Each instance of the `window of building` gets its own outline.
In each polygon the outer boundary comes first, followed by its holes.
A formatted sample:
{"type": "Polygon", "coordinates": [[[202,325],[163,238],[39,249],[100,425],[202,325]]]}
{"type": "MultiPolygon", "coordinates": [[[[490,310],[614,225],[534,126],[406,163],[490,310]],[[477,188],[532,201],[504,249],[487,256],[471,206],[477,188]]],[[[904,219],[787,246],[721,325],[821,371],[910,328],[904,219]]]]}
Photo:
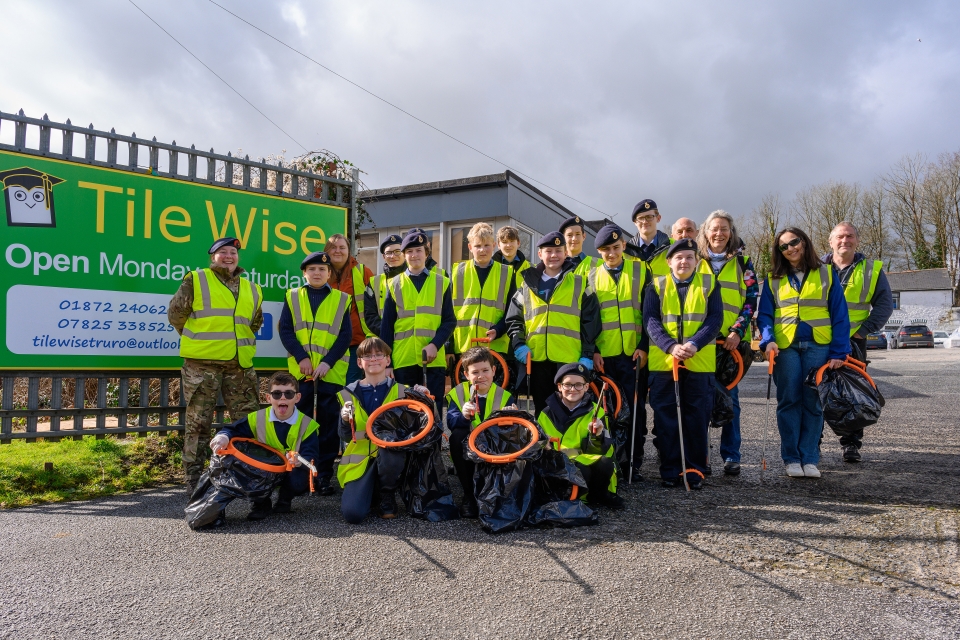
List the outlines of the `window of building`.
{"type": "Polygon", "coordinates": [[[381,258],[379,254],[379,233],[376,231],[366,231],[360,233],[358,245],[357,260],[375,273],[379,272],[381,265],[381,258]]]}
{"type": "Polygon", "coordinates": [[[537,262],[533,248],[533,233],[530,231],[522,227],[517,227],[520,240],[519,245],[519,251],[525,256],[527,260],[533,263],[537,262]]]}
{"type": "Polygon", "coordinates": [[[896,309],[900,309],[900,292],[893,292],[892,295],[893,303],[893,307],[896,311],[896,309]]]}
{"type": "Polygon", "coordinates": [[[468,235],[471,229],[474,225],[472,224],[468,226],[454,227],[450,228],[450,261],[451,265],[470,258],[468,235]]]}

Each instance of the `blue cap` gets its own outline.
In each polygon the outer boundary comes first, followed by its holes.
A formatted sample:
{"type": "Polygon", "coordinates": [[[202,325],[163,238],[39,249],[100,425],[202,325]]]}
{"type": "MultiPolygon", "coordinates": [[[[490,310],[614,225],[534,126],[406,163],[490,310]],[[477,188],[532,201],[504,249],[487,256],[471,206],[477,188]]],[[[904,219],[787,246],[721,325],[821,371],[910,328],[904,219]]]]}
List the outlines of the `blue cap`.
{"type": "Polygon", "coordinates": [[[561,224],[559,228],[559,232],[562,233],[568,228],[574,226],[580,226],[582,231],[584,228],[584,224],[582,220],[579,216],[574,216],[564,220],[561,224]]]}
{"type": "Polygon", "coordinates": [[[318,264],[330,266],[331,262],[328,254],[322,251],[317,251],[310,254],[305,258],[303,260],[300,265],[301,270],[305,270],[308,265],[314,264],[318,264]]]}
{"type": "Polygon", "coordinates": [[[669,258],[676,253],[680,251],[687,251],[685,250],[693,251],[696,256],[698,249],[698,245],[694,240],[687,238],[686,239],[678,240],[671,244],[666,253],[666,258],[669,258]]]}
{"type": "Polygon", "coordinates": [[[242,245],[238,239],[231,237],[224,237],[214,242],[207,253],[212,255],[221,248],[228,246],[233,246],[239,251],[242,245]]]}
{"type": "Polygon", "coordinates": [[[427,243],[427,236],[423,231],[411,230],[403,239],[401,245],[401,250],[404,251],[410,248],[425,247],[427,243]]]}
{"type": "Polygon", "coordinates": [[[554,231],[543,236],[537,245],[538,248],[547,247],[565,247],[565,240],[562,234],[558,231],[554,231]]]}
{"type": "Polygon", "coordinates": [[[576,375],[582,377],[585,381],[589,382],[591,375],[588,369],[583,364],[577,363],[571,363],[562,365],[555,376],[554,381],[555,384],[560,384],[565,376],[570,375],[576,375]]]}
{"type": "Polygon", "coordinates": [[[631,218],[634,222],[638,214],[650,212],[659,213],[657,205],[652,199],[643,199],[634,207],[631,218]]]}
{"type": "Polygon", "coordinates": [[[385,239],[380,245],[380,252],[382,255],[385,251],[387,246],[398,244],[398,245],[402,243],[402,239],[400,235],[396,234],[392,234],[385,239]]]}
{"type": "Polygon", "coordinates": [[[626,240],[627,236],[618,225],[611,223],[601,228],[597,233],[594,244],[597,249],[617,242],[621,240],[626,240]]]}

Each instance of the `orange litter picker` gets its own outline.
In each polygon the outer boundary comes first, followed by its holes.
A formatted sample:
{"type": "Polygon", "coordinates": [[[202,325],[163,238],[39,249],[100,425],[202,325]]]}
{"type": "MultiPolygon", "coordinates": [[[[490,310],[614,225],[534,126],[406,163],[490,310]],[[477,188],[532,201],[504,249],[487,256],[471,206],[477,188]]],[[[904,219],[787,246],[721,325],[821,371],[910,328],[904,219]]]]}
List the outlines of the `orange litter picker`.
{"type": "Polygon", "coordinates": [[[767,352],[768,368],[768,381],[766,397],[766,403],[764,427],[762,439],[761,460],[761,475],[766,470],[767,466],[765,451],[769,421],[769,412],[771,395],[772,379],[774,364],[774,356],[772,352],[767,352]]]}

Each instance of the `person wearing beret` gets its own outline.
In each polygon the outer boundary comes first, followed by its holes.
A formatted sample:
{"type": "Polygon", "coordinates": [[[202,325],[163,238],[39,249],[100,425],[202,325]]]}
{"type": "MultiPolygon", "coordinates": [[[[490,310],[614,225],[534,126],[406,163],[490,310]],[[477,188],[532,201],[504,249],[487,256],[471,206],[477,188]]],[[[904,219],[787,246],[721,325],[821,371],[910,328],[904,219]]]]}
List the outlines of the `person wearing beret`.
{"type": "Polygon", "coordinates": [[[632,256],[647,262],[651,269],[652,275],[661,276],[668,274],[670,270],[666,263],[666,250],[674,240],[671,236],[657,229],[661,216],[654,201],[650,199],[644,199],[633,208],[632,219],[638,231],[628,244],[627,253],[632,256]]]}
{"type": "Polygon", "coordinates": [[[437,262],[432,256],[432,240],[430,235],[420,228],[412,228],[404,235],[421,234],[426,238],[426,242],[425,246],[427,258],[425,264],[426,271],[436,271],[445,276],[447,275],[444,269],[441,268],[437,262]]]}
{"type": "Polygon", "coordinates": [[[403,272],[406,268],[404,257],[401,249],[402,237],[396,234],[390,234],[380,245],[380,251],[384,261],[383,272],[373,277],[367,286],[364,297],[365,302],[364,309],[366,323],[369,330],[377,336],[380,337],[383,307],[387,294],[387,284],[390,279],[403,272]]]}
{"type": "Polygon", "coordinates": [[[182,460],[188,495],[192,494],[203,470],[204,458],[198,455],[200,443],[207,443],[219,394],[233,420],[259,409],[258,379],[252,362],[257,348],[255,335],[263,323],[261,304],[263,297],[261,287],[240,275],[245,271],[239,266],[241,242],[234,237],[224,237],[214,242],[208,252],[211,257],[211,267],[188,272],[168,306],[168,320],[180,335],[180,355],[184,360],[182,371],[182,393],[186,408],[182,460]]]}
{"type": "Polygon", "coordinates": [[[601,505],[616,509],[623,509],[624,501],[617,493],[617,482],[614,459],[614,443],[606,423],[607,419],[603,409],[586,394],[592,373],[581,363],[569,363],[559,369],[553,379],[556,391],[547,398],[546,406],[538,417],[538,423],[549,439],[550,444],[573,461],[585,479],[587,486],[586,502],[591,505],[601,505]]]}
{"type": "Polygon", "coordinates": [[[318,251],[308,255],[300,264],[305,284],[287,291],[278,326],[279,337],[288,354],[288,371],[298,380],[300,397],[297,408],[319,424],[316,490],[319,495],[332,495],[334,491],[331,481],[334,471],[334,462],[339,450],[337,430],[339,407],[337,395],[347,382],[349,347],[353,335],[350,312],[350,294],[331,288],[328,282],[332,267],[331,257],[326,252],[318,251]]]}
{"type": "Polygon", "coordinates": [[[692,489],[701,489],[708,458],[708,426],[713,409],[716,362],[715,340],[724,318],[720,289],[713,274],[698,268],[700,259],[696,242],[690,238],[673,243],[667,251],[666,260],[670,268],[669,275],[654,277],[645,294],[643,317],[649,338],[650,404],[654,414],[655,441],[659,454],[662,485],[666,487],[682,486],[684,476],[692,489]],[[674,361],[679,361],[679,387],[685,469],[682,461],[676,396],[673,375],[674,361]]]}
{"type": "Polygon", "coordinates": [[[575,268],[575,273],[586,276],[597,262],[594,257],[586,255],[582,248],[583,243],[586,236],[583,221],[579,216],[573,216],[563,221],[559,228],[559,232],[564,236],[567,256],[574,262],[575,268]]]}
{"type": "Polygon", "coordinates": [[[506,321],[512,349],[522,371],[529,354],[532,372],[530,386],[536,411],[540,412],[546,405],[546,400],[554,391],[552,379],[563,364],[579,362],[592,371],[596,339],[600,331],[599,304],[586,276],[575,273],[574,263],[567,259],[564,238],[559,232],[552,232],[542,237],[538,245],[539,264],[523,271],[522,284],[511,300],[506,321]]]}
{"type": "Polygon", "coordinates": [[[453,309],[450,281],[440,269],[432,270],[427,269],[427,250],[428,238],[425,233],[412,232],[404,237],[401,246],[407,265],[404,271],[389,281],[381,326],[381,338],[392,350],[393,377],[400,383],[409,386],[423,383],[426,374],[426,385],[441,411],[445,390],[446,344],[458,323],[453,309]]]}
{"type": "Polygon", "coordinates": [[[646,432],[646,416],[645,403],[647,383],[647,355],[642,322],[643,292],[650,279],[649,268],[645,262],[635,259],[625,259],[626,235],[618,225],[611,223],[600,229],[595,238],[595,246],[601,258],[587,276],[590,286],[595,291],[599,305],[601,329],[593,358],[595,370],[604,373],[618,385],[622,396],[630,407],[631,412],[638,411],[636,422],[639,438],[634,442],[628,440],[626,449],[617,452],[621,469],[626,473],[631,459],[630,448],[634,447],[633,463],[635,468],[631,477],[639,480],[646,432]],[[638,369],[643,372],[642,380],[637,380],[638,369]],[[636,407],[634,401],[634,389],[638,390],[636,407]]]}

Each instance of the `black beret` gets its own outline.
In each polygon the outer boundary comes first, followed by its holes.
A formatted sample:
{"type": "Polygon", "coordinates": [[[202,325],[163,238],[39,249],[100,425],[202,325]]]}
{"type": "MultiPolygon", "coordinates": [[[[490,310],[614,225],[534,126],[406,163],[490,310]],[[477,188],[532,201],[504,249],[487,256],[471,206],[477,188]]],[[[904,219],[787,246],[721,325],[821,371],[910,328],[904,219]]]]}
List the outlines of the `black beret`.
{"type": "Polygon", "coordinates": [[[318,251],[310,254],[302,261],[300,266],[301,270],[305,270],[308,265],[314,264],[318,264],[330,266],[331,262],[328,254],[322,251],[318,251]]]}
{"type": "Polygon", "coordinates": [[[537,245],[538,248],[547,247],[565,247],[565,240],[561,233],[554,231],[556,232],[551,232],[543,236],[537,245]]]}
{"type": "Polygon", "coordinates": [[[385,239],[380,245],[380,252],[382,255],[385,251],[387,246],[402,243],[402,238],[397,234],[392,234],[385,239]]]}
{"type": "Polygon", "coordinates": [[[562,233],[568,228],[574,226],[580,226],[582,230],[584,228],[584,224],[582,220],[579,216],[573,216],[563,221],[559,228],[559,232],[562,233]]]}
{"type": "Polygon", "coordinates": [[[238,251],[241,247],[241,243],[238,239],[231,237],[224,237],[214,242],[207,253],[213,254],[221,248],[227,246],[234,246],[238,251]]]}
{"type": "Polygon", "coordinates": [[[632,220],[635,221],[637,214],[644,213],[651,211],[658,214],[658,208],[656,203],[651,199],[644,199],[635,206],[632,213],[632,220]]]}
{"type": "Polygon", "coordinates": [[[410,248],[421,247],[425,247],[427,243],[427,235],[421,231],[411,230],[403,239],[401,245],[401,250],[404,251],[410,248]]]}
{"type": "Polygon", "coordinates": [[[589,382],[590,378],[590,372],[583,364],[577,363],[570,363],[562,366],[558,371],[554,379],[554,384],[560,384],[565,376],[570,375],[576,375],[582,377],[585,381],[589,382]]]}
{"type": "Polygon", "coordinates": [[[617,225],[611,223],[600,229],[595,238],[595,248],[599,249],[601,247],[609,245],[621,240],[626,240],[626,236],[621,228],[617,225]]]}
{"type": "Polygon", "coordinates": [[[695,255],[698,251],[697,243],[691,239],[688,238],[676,241],[667,249],[666,256],[668,258],[678,252],[688,250],[693,251],[695,255]]]}
{"type": "Polygon", "coordinates": [[[423,234],[426,232],[423,229],[419,228],[413,228],[409,230],[408,230],[405,235],[409,235],[414,233],[418,233],[423,234]]]}

